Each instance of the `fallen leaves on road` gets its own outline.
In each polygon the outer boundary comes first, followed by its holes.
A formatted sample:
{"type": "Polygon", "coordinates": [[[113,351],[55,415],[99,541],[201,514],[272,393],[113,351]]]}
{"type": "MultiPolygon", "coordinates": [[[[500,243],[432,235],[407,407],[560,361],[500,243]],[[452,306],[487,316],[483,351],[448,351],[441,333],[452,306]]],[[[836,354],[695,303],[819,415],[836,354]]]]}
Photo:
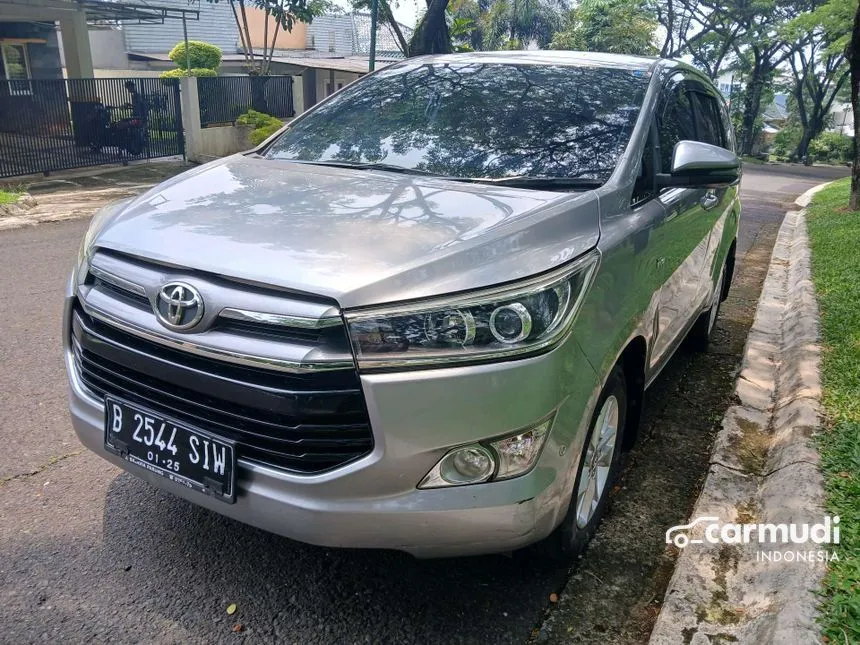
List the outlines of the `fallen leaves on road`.
{"type": "Polygon", "coordinates": [[[244,629],[244,625],[238,623],[232,626],[232,632],[237,633],[241,633],[244,629]]]}

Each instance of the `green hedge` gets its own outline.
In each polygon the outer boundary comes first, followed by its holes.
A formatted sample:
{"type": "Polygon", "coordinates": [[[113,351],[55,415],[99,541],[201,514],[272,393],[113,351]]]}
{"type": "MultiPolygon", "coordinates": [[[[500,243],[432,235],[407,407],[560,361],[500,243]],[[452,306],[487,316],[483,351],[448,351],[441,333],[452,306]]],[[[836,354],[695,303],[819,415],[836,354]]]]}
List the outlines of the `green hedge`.
{"type": "Polygon", "coordinates": [[[213,77],[217,76],[217,71],[213,69],[203,68],[193,68],[189,70],[178,68],[162,72],[159,76],[162,78],[177,78],[189,76],[196,77],[213,77]]]}
{"type": "Polygon", "coordinates": [[[285,124],[281,120],[273,116],[253,110],[252,109],[238,117],[236,123],[239,125],[246,125],[251,126],[255,129],[250,133],[249,138],[253,145],[258,145],[281,128],[285,124]]]}
{"type": "Polygon", "coordinates": [[[835,164],[847,163],[851,161],[853,152],[853,139],[847,135],[837,132],[824,132],[814,139],[810,144],[809,149],[809,153],[814,161],[826,163],[837,163],[835,164]]]}

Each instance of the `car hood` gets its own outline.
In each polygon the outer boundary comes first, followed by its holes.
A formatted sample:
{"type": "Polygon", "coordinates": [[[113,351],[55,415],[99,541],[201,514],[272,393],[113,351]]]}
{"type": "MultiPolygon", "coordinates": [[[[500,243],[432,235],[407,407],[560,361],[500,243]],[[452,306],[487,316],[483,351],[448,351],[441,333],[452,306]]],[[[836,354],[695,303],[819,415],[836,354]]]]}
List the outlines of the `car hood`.
{"type": "Polygon", "coordinates": [[[573,194],[473,184],[420,176],[309,165],[236,155],[191,170],[149,190],[108,218],[94,236],[93,245],[180,267],[215,273],[236,279],[331,298],[345,308],[418,298],[497,284],[539,273],[580,255],[596,245],[599,231],[596,193],[573,194]]]}

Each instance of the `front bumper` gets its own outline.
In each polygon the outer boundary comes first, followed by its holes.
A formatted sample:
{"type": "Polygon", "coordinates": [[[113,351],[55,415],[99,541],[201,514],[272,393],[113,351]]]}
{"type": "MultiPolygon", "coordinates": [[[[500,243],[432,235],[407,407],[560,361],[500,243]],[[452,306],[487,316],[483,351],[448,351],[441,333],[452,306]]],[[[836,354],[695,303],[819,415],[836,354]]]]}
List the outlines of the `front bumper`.
{"type": "Polygon", "coordinates": [[[333,547],[397,549],[425,558],[512,551],[548,536],[566,512],[586,426],[599,387],[595,373],[572,338],[548,354],[524,360],[476,366],[382,374],[367,374],[360,377],[376,443],[372,453],[343,467],[317,475],[299,475],[239,460],[236,504],[228,504],[186,488],[136,466],[106,451],[103,445],[104,406],[79,382],[65,329],[67,367],[70,377],[70,410],[74,428],[83,445],[109,461],[158,487],[226,516],[299,541],[333,547]],[[536,467],[524,476],[506,481],[430,490],[416,490],[417,483],[451,447],[508,433],[530,424],[554,410],[558,410],[552,430],[536,467]]]}

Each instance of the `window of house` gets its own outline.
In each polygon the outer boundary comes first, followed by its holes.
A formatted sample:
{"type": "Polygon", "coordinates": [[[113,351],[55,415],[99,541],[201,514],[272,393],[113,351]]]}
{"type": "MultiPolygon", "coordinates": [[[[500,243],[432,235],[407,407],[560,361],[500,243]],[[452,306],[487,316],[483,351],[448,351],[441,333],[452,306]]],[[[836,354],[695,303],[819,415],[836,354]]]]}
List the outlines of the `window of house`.
{"type": "Polygon", "coordinates": [[[9,88],[10,94],[17,95],[28,94],[32,93],[30,84],[31,72],[27,52],[26,45],[22,43],[16,43],[0,42],[0,51],[2,55],[5,77],[9,82],[9,88]]]}

